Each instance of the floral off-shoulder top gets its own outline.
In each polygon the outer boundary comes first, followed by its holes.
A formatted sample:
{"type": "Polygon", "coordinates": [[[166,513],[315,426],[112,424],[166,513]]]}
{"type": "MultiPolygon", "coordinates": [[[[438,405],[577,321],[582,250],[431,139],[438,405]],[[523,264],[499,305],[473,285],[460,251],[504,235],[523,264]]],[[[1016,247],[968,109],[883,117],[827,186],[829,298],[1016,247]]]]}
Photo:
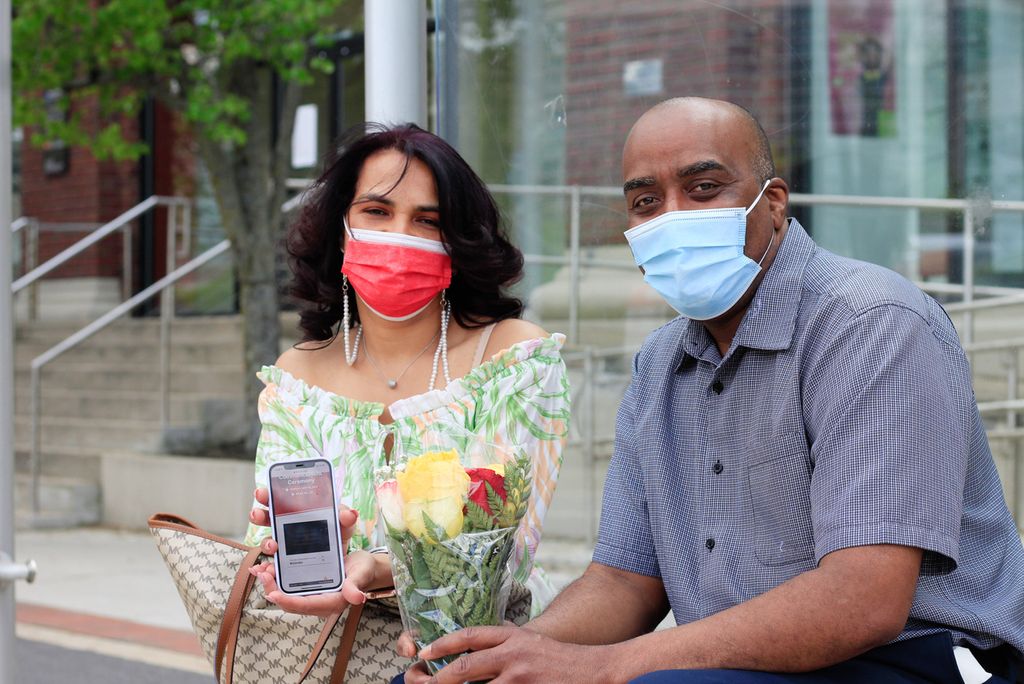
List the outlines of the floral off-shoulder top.
{"type": "MultiPolygon", "coordinates": [[[[323,456],[333,462],[339,502],[359,511],[359,522],[349,548],[364,548],[384,545],[378,529],[373,472],[385,462],[384,440],[389,432],[402,440],[403,452],[409,455],[430,451],[432,435],[447,433],[472,434],[493,444],[517,446],[533,458],[533,491],[529,507],[517,533],[512,569],[515,579],[526,584],[533,567],[533,559],[541,534],[542,524],[555,488],[570,420],[570,395],[566,369],[559,352],[566,337],[555,333],[549,337],[522,341],[501,352],[443,388],[397,401],[389,407],[394,422],[385,426],[379,421],[384,404],[352,400],[308,384],[276,366],[265,366],[258,376],[266,385],[260,396],[259,410],[262,426],[255,464],[257,486],[267,487],[267,470],[274,462],[323,456]]],[[[250,525],[244,542],[253,546],[270,534],[269,528],[250,525]]]]}

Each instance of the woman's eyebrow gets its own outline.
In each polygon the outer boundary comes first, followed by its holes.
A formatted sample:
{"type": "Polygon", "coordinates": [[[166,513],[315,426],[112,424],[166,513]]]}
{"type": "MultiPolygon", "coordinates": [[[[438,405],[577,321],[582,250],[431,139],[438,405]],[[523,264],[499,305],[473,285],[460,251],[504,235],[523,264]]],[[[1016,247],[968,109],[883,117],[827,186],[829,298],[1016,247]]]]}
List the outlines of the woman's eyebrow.
{"type": "Polygon", "coordinates": [[[394,206],[395,202],[385,195],[374,193],[366,193],[354,199],[352,203],[378,202],[390,206],[394,206]]]}
{"type": "MultiPolygon", "coordinates": [[[[375,193],[367,193],[354,199],[352,204],[374,202],[384,204],[391,207],[395,207],[395,202],[387,196],[375,193]]],[[[440,213],[439,205],[418,205],[413,209],[417,212],[429,212],[440,213]]]]}

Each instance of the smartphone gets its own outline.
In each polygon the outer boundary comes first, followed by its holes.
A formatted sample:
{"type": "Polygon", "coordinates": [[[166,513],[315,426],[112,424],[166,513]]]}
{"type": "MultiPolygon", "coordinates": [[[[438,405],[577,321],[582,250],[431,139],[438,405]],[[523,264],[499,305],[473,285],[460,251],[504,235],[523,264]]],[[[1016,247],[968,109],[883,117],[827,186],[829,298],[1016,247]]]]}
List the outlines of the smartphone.
{"type": "Polygon", "coordinates": [[[285,593],[295,595],[316,594],[340,590],[345,577],[341,549],[341,540],[334,487],[333,467],[325,458],[274,463],[268,471],[269,491],[269,506],[272,534],[279,547],[274,559],[278,586],[285,593]]]}

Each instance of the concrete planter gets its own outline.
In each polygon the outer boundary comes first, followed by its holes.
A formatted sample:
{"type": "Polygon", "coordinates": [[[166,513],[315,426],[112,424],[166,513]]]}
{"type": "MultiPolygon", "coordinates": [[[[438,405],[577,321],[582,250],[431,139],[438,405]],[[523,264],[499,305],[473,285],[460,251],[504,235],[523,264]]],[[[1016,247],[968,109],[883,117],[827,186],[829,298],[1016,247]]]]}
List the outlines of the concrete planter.
{"type": "Polygon", "coordinates": [[[208,531],[230,537],[241,538],[248,524],[248,514],[253,501],[253,462],[239,460],[122,452],[103,454],[101,462],[102,524],[123,529],[146,529],[148,517],[157,512],[172,513],[187,518],[208,531]]]}

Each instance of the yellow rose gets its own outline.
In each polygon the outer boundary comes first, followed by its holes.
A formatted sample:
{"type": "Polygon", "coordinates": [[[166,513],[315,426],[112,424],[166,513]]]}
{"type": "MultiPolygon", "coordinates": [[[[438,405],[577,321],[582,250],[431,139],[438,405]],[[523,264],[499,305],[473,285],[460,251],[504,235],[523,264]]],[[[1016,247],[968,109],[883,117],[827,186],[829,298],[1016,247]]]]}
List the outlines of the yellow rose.
{"type": "Polygon", "coordinates": [[[403,472],[396,473],[399,491],[405,504],[403,517],[410,533],[419,538],[425,537],[426,531],[423,513],[427,514],[432,521],[443,528],[449,538],[457,535],[462,529],[464,508],[470,480],[455,451],[451,450],[443,452],[431,452],[409,459],[403,472]]]}

